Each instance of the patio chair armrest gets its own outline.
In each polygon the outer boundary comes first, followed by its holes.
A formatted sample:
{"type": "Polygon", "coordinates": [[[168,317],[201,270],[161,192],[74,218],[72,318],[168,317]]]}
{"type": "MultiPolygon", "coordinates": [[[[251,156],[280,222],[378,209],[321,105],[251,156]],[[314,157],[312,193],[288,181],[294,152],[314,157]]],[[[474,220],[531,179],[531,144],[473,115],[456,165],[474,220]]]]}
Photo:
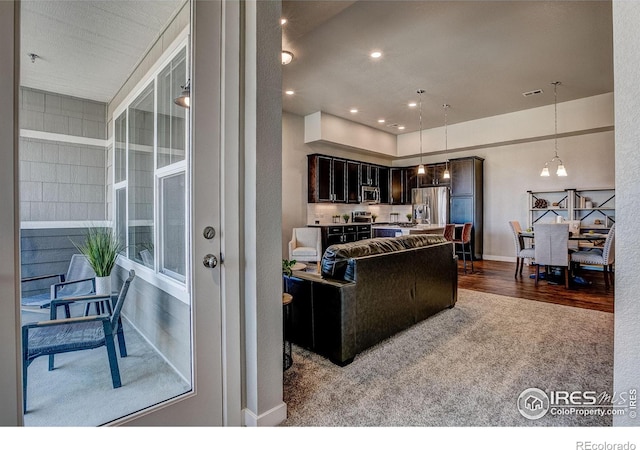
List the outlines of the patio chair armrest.
{"type": "Polygon", "coordinates": [[[51,295],[53,299],[57,298],[58,292],[61,288],[69,285],[86,282],[91,281],[93,285],[93,289],[95,293],[95,277],[90,277],[92,278],[88,278],[77,280],[67,281],[63,281],[56,283],[51,286],[51,295]]]}
{"type": "Polygon", "coordinates": [[[63,324],[76,323],[99,321],[109,321],[109,315],[101,315],[97,316],[84,316],[69,318],[58,319],[35,322],[24,324],[21,329],[25,330],[35,328],[41,328],[63,324]]]}
{"type": "Polygon", "coordinates": [[[22,278],[21,281],[22,283],[27,282],[42,280],[55,277],[59,278],[59,282],[64,282],[65,276],[65,274],[50,274],[46,275],[43,275],[31,277],[22,278]]]}
{"type": "Polygon", "coordinates": [[[104,301],[111,301],[111,295],[89,295],[87,296],[69,297],[54,299],[51,302],[50,310],[51,309],[50,319],[54,321],[57,317],[57,307],[62,306],[69,305],[73,303],[88,303],[104,301]]]}

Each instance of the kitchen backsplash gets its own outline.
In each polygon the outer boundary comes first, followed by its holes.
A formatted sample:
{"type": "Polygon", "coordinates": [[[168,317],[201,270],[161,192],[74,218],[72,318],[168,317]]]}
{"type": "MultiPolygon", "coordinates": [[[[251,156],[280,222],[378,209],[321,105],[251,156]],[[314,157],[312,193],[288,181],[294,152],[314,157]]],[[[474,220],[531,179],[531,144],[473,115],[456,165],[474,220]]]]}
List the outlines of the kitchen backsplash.
{"type": "MultiPolygon", "coordinates": [[[[390,213],[398,213],[400,221],[406,221],[406,214],[411,214],[411,205],[377,205],[355,204],[316,203],[315,203],[307,203],[307,224],[311,225],[316,223],[323,225],[332,223],[334,215],[340,215],[340,223],[344,223],[342,216],[344,213],[350,216],[353,211],[367,211],[377,215],[376,223],[390,222],[390,213]]],[[[350,217],[349,222],[352,222],[350,217]]]]}

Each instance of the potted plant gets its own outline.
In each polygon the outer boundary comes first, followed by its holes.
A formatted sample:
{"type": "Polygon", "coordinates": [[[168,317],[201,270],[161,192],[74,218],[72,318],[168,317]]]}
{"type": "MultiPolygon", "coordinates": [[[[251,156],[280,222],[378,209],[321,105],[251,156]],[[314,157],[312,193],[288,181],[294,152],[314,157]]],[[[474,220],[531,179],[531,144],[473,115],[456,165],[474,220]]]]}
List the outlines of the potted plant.
{"type": "Polygon", "coordinates": [[[282,271],[284,275],[291,276],[292,274],[292,267],[298,262],[295,260],[291,260],[283,259],[282,262],[282,271]]]}
{"type": "Polygon", "coordinates": [[[344,218],[344,223],[348,223],[350,215],[345,213],[345,214],[342,215],[343,220],[344,218]]]}
{"type": "Polygon", "coordinates": [[[406,213],[406,217],[409,222],[412,222],[413,217],[412,214],[408,213],[407,215],[406,213]]]}
{"type": "Polygon", "coordinates": [[[93,269],[96,275],[96,295],[106,295],[111,294],[111,273],[119,254],[124,248],[115,232],[110,228],[89,228],[85,238],[85,242],[81,245],[74,244],[79,251],[85,255],[90,265],[93,269]]]}
{"type": "Polygon", "coordinates": [[[372,214],[371,219],[372,217],[372,221],[374,224],[378,216],[376,214],[372,214]]]}

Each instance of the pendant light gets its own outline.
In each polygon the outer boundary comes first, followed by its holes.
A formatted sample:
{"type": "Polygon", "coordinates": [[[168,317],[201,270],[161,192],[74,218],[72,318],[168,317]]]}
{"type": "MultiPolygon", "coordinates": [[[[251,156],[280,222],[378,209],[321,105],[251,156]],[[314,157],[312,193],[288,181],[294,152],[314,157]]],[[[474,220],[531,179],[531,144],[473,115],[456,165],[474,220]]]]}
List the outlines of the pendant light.
{"type": "Polygon", "coordinates": [[[423,148],[422,143],[422,129],[423,125],[422,120],[422,95],[425,91],[423,89],[419,89],[417,92],[419,95],[420,100],[419,103],[419,129],[420,151],[420,163],[418,167],[418,175],[425,175],[425,169],[424,165],[422,161],[422,152],[423,148]]]}
{"type": "MultiPolygon", "coordinates": [[[[445,104],[443,105],[444,111],[444,119],[445,141],[445,154],[448,150],[448,143],[447,122],[447,111],[450,106],[451,105],[445,104]]],[[[446,179],[450,179],[450,173],[448,167],[448,160],[447,158],[446,163],[445,170],[443,174],[443,178],[446,179]]]]}
{"type": "Polygon", "coordinates": [[[555,150],[555,154],[551,161],[546,162],[541,172],[540,176],[546,177],[550,176],[549,163],[558,162],[556,173],[557,176],[565,177],[568,175],[564,165],[562,161],[558,155],[558,142],[557,119],[557,86],[562,83],[558,81],[550,83],[554,86],[554,97],[555,137],[555,142],[554,146],[555,150]]]}
{"type": "Polygon", "coordinates": [[[183,89],[180,96],[174,99],[174,103],[184,108],[189,108],[190,106],[190,78],[185,85],[180,87],[183,89]]]}

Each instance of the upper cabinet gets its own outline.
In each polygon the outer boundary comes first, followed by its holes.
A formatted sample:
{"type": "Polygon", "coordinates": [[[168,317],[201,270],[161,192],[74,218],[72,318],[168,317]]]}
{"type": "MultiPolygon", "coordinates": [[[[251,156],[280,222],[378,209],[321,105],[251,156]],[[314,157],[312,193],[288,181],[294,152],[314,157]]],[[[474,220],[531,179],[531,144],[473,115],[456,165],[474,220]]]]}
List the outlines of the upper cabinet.
{"type": "Polygon", "coordinates": [[[347,178],[346,182],[347,190],[347,203],[360,203],[360,172],[362,165],[361,163],[353,161],[347,161],[347,178]]]}
{"type": "Polygon", "coordinates": [[[361,203],[361,186],[379,187],[381,204],[403,205],[411,203],[411,189],[416,188],[451,184],[452,196],[473,196],[477,189],[477,183],[482,180],[478,176],[476,166],[481,159],[475,157],[452,160],[449,169],[452,178],[445,180],[444,175],[447,165],[443,163],[425,165],[425,175],[417,175],[417,166],[407,167],[389,167],[358,161],[316,154],[308,155],[308,203],[328,202],[341,203],[361,203]]]}
{"type": "Polygon", "coordinates": [[[312,203],[323,202],[345,202],[347,197],[346,180],[347,182],[347,161],[326,156],[320,155],[308,155],[308,202],[312,203]]]}
{"type": "Polygon", "coordinates": [[[376,165],[364,163],[359,163],[360,167],[360,184],[364,186],[371,186],[378,187],[380,186],[379,179],[379,172],[380,168],[376,165]]]}

